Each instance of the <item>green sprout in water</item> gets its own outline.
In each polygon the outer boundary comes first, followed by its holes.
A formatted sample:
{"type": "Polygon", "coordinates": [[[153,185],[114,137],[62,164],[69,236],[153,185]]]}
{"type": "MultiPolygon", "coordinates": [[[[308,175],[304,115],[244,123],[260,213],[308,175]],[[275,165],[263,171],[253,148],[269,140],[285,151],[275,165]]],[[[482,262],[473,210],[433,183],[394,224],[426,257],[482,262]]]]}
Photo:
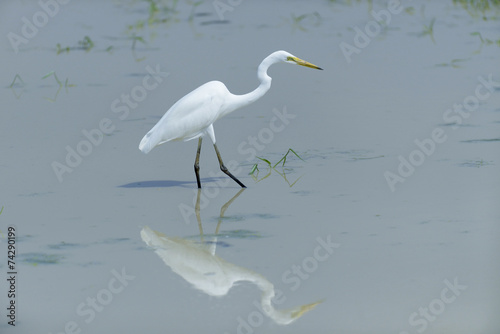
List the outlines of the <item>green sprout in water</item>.
{"type": "Polygon", "coordinates": [[[139,62],[147,58],[145,56],[140,58],[136,56],[135,49],[137,41],[142,42],[140,43],[146,44],[146,41],[140,36],[136,36],[135,33],[130,37],[132,40],[132,44],[131,48],[135,61],[139,62]]]}
{"type": "Polygon", "coordinates": [[[148,18],[148,25],[152,25],[156,24],[167,23],[173,19],[173,15],[177,12],[176,8],[179,0],[173,0],[170,6],[165,1],[151,0],[145,0],[149,3],[148,18]]]}
{"type": "Polygon", "coordinates": [[[91,37],[85,36],[82,41],[79,41],[78,43],[81,49],[85,50],[87,52],[91,50],[94,46],[94,42],[89,38],[91,37]]]}
{"type": "Polygon", "coordinates": [[[155,22],[157,14],[159,13],[159,9],[157,4],[155,1],[151,0],[149,0],[149,12],[148,23],[150,23],[150,24],[155,22]]]}
{"type": "Polygon", "coordinates": [[[131,49],[134,50],[135,50],[136,44],[137,41],[142,42],[140,43],[146,44],[145,40],[140,36],[134,34],[129,38],[132,40],[132,44],[131,49]]]}
{"type": "Polygon", "coordinates": [[[420,36],[424,36],[429,35],[431,39],[434,44],[436,43],[434,37],[434,29],[433,31],[434,24],[436,19],[434,18],[433,17],[428,25],[424,24],[424,29],[420,35],[420,36]]]}
{"type": "Polygon", "coordinates": [[[58,55],[64,52],[69,53],[70,49],[70,47],[68,46],[63,48],[60,43],[57,43],[56,46],[56,54],[58,55]]]}
{"type": "Polygon", "coordinates": [[[42,80],[50,77],[53,76],[56,81],[58,85],[58,89],[53,99],[49,98],[46,97],[47,100],[51,102],[55,102],[59,93],[63,86],[64,87],[66,88],[66,90],[70,87],[75,87],[75,85],[74,84],[70,84],[68,79],[67,77],[64,83],[58,78],[56,73],[54,72],[56,71],[51,71],[42,77],[42,80]]]}
{"type": "Polygon", "coordinates": [[[470,59],[468,58],[464,59],[454,59],[449,63],[441,63],[434,66],[442,67],[446,67],[459,68],[463,67],[459,64],[466,61],[470,59]]]}
{"type": "MultiPolygon", "coordinates": [[[[264,162],[268,165],[269,168],[273,168],[273,169],[279,164],[282,162],[282,167],[284,167],[287,159],[288,154],[292,153],[301,160],[304,161],[292,148],[289,148],[287,152],[278,162],[273,165],[270,161],[264,158],[258,157],[256,158],[264,162]]],[[[255,171],[259,171],[258,166],[258,164],[254,164],[249,175],[252,175],[255,171]]]]}
{"type": "Polygon", "coordinates": [[[283,157],[283,158],[278,161],[273,167],[274,169],[282,160],[283,162],[282,166],[283,168],[286,162],[286,159],[289,153],[291,152],[297,157],[301,160],[304,161],[293,149],[289,148],[287,152],[283,157]]]}
{"type": "Polygon", "coordinates": [[[318,12],[313,12],[315,13],[304,14],[297,16],[293,14],[291,14],[291,25],[293,30],[297,29],[301,31],[307,32],[307,30],[304,26],[303,22],[305,22],[305,20],[309,20],[313,26],[319,26],[321,22],[321,17],[318,12]]]}
{"type": "Polygon", "coordinates": [[[61,85],[62,87],[62,83],[58,78],[55,72],[56,71],[52,71],[48,73],[41,78],[44,79],[45,79],[51,76],[53,76],[60,87],[61,85]]]}
{"type": "Polygon", "coordinates": [[[89,36],[84,36],[84,38],[80,41],[78,41],[78,45],[77,47],[73,47],[65,46],[67,47],[62,47],[60,43],[56,43],[56,52],[58,55],[64,52],[69,53],[71,49],[72,50],[84,50],[88,52],[94,47],[94,43],[89,36]]]}
{"type": "Polygon", "coordinates": [[[478,50],[475,51],[474,54],[479,54],[481,51],[483,46],[486,45],[491,45],[495,44],[500,47],[500,39],[499,39],[495,41],[487,38],[483,38],[483,37],[480,32],[473,32],[469,35],[476,36],[478,36],[481,42],[481,44],[478,50]]]}
{"type": "Polygon", "coordinates": [[[258,165],[257,163],[253,165],[250,172],[249,171],[249,175],[253,175],[256,171],[257,172],[257,176],[260,170],[258,169],[258,165]]]}
{"type": "Polygon", "coordinates": [[[16,74],[12,82],[9,86],[9,88],[13,88],[16,84],[17,85],[19,84],[15,82],[18,80],[20,81],[22,86],[24,86],[24,82],[20,76],[18,75],[20,74],[16,74]]]}
{"type": "Polygon", "coordinates": [[[68,79],[67,77],[64,83],[64,84],[60,81],[55,72],[56,71],[51,71],[42,77],[42,79],[45,79],[51,76],[53,76],[54,77],[56,81],[59,86],[60,87],[64,86],[66,88],[71,87],[75,87],[75,85],[73,84],[69,84],[68,79]]]}
{"type": "Polygon", "coordinates": [[[405,12],[409,15],[414,15],[415,13],[415,8],[411,6],[410,7],[406,7],[405,10],[405,12]]]}
{"type": "Polygon", "coordinates": [[[263,178],[258,179],[258,175],[260,171],[258,167],[258,163],[254,164],[251,168],[249,175],[253,175],[252,176],[257,183],[265,179],[271,175],[271,171],[274,170],[281,176],[282,176],[291,188],[302,176],[297,179],[296,181],[291,184],[287,179],[285,172],[281,173],[275,168],[281,163],[283,165],[280,167],[284,168],[289,154],[292,153],[301,160],[304,161],[293,149],[289,148],[287,152],[278,162],[273,165],[269,160],[264,158],[258,157],[256,158],[262,161],[267,165],[269,170],[267,174],[263,178]]]}
{"type": "Polygon", "coordinates": [[[471,17],[481,17],[484,21],[488,20],[487,13],[492,11],[495,12],[490,19],[497,20],[499,16],[495,15],[500,7],[500,0],[453,0],[454,5],[460,5],[464,10],[468,12],[471,17]]]}
{"type": "Polygon", "coordinates": [[[189,17],[188,16],[188,21],[192,22],[196,14],[195,12],[197,7],[202,4],[203,4],[203,0],[193,2],[189,1],[187,2],[192,5],[192,6],[189,17]]]}
{"type": "Polygon", "coordinates": [[[12,82],[9,86],[9,87],[12,91],[16,97],[16,99],[19,99],[22,94],[25,90],[24,88],[25,84],[19,74],[16,74],[12,82]]]}

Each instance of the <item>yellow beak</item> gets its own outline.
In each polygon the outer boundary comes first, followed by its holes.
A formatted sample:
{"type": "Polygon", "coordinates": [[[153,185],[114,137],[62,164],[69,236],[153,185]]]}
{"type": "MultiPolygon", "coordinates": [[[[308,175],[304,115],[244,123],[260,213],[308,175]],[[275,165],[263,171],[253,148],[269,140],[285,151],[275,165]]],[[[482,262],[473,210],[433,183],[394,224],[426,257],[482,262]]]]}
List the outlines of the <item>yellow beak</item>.
{"type": "Polygon", "coordinates": [[[288,60],[294,61],[297,65],[299,65],[303,66],[320,70],[324,70],[323,69],[313,64],[299,58],[295,57],[288,57],[288,60]]]}
{"type": "Polygon", "coordinates": [[[313,309],[319,304],[323,302],[321,299],[320,301],[313,303],[301,306],[298,310],[295,311],[291,314],[292,318],[298,318],[300,317],[305,313],[313,309]]]}

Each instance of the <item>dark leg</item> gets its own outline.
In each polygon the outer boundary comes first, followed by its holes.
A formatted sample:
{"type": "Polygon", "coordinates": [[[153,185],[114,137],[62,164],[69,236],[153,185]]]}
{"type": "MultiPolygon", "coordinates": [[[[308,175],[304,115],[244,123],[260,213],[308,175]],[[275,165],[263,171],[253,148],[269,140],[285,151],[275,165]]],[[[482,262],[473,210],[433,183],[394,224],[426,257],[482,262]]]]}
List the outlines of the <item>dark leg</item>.
{"type": "Polygon", "coordinates": [[[197,181],[198,188],[200,189],[201,187],[201,185],[199,173],[199,159],[201,150],[202,142],[202,137],[200,137],[198,143],[198,145],[196,157],[194,167],[195,172],[197,181]]]}
{"type": "Polygon", "coordinates": [[[242,183],[228,171],[227,167],[224,166],[220,153],[215,143],[214,146],[216,153],[220,166],[221,171],[222,171],[236,182],[243,188],[246,188],[246,186],[242,183]]]}

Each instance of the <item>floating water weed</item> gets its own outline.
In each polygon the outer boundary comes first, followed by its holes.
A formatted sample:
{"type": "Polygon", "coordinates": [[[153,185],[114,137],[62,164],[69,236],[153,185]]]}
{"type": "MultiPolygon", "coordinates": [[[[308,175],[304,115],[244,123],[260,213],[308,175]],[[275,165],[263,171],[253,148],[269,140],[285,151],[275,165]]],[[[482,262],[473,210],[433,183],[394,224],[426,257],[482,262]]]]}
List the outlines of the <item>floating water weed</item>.
{"type": "Polygon", "coordinates": [[[192,5],[192,6],[189,17],[188,16],[188,21],[193,21],[194,18],[196,14],[195,13],[197,7],[203,3],[203,0],[193,2],[189,1],[187,2],[192,5]]]}
{"type": "Polygon", "coordinates": [[[433,31],[434,24],[436,19],[434,18],[433,17],[428,25],[424,24],[424,29],[420,35],[420,36],[424,36],[429,35],[431,39],[434,44],[436,43],[434,37],[434,29],[433,31]]]}
{"type": "Polygon", "coordinates": [[[58,85],[58,89],[53,99],[46,97],[44,98],[50,102],[55,102],[62,87],[66,87],[66,91],[69,87],[75,87],[75,85],[74,84],[70,84],[68,79],[67,77],[63,85],[62,81],[56,76],[58,75],[54,72],[56,71],[51,71],[42,77],[42,80],[50,77],[53,76],[56,81],[58,85]]]}
{"type": "Polygon", "coordinates": [[[9,88],[13,88],[15,85],[19,85],[16,82],[18,79],[21,83],[22,87],[24,86],[24,82],[20,76],[18,75],[20,74],[16,74],[12,82],[9,86],[9,88]]]}
{"type": "Polygon", "coordinates": [[[320,25],[321,21],[321,16],[316,12],[313,13],[304,14],[297,16],[291,13],[291,25],[293,30],[297,29],[301,31],[307,32],[308,30],[304,27],[304,23],[309,20],[309,24],[313,26],[317,26],[320,25]]]}
{"type": "Polygon", "coordinates": [[[285,165],[288,154],[291,152],[297,157],[301,160],[304,161],[293,149],[289,148],[287,152],[283,157],[283,158],[278,161],[273,167],[274,168],[282,161],[283,161],[282,168],[285,165]]]}
{"type": "Polygon", "coordinates": [[[67,47],[62,47],[60,43],[56,43],[56,52],[58,55],[64,52],[69,53],[71,49],[72,50],[84,50],[88,52],[94,47],[94,43],[89,36],[84,36],[83,40],[78,41],[78,46],[74,47],[66,46],[67,47]]]}
{"type": "Polygon", "coordinates": [[[41,78],[42,80],[47,78],[51,76],[53,76],[55,79],[58,85],[61,86],[63,85],[61,81],[58,78],[55,72],[56,71],[52,71],[48,73],[41,78]]]}
{"type": "Polygon", "coordinates": [[[500,8],[500,0],[453,0],[454,5],[460,5],[469,15],[473,17],[477,17],[482,16],[480,17],[485,21],[489,19],[499,20],[497,15],[500,8]],[[487,13],[493,11],[498,12],[492,17],[488,18],[487,13]]]}
{"type": "Polygon", "coordinates": [[[463,67],[459,64],[461,63],[469,60],[471,58],[468,58],[464,59],[454,59],[449,63],[441,63],[436,65],[436,66],[441,67],[446,67],[459,68],[463,67]]]}
{"type": "Polygon", "coordinates": [[[268,159],[257,157],[256,158],[264,162],[268,167],[268,173],[260,179],[258,177],[260,171],[258,167],[258,163],[252,165],[251,169],[249,173],[256,182],[259,182],[265,179],[271,175],[272,170],[276,171],[287,183],[291,188],[299,179],[303,176],[301,176],[296,180],[292,183],[287,179],[285,171],[280,172],[275,167],[282,163],[281,167],[284,168],[288,155],[292,153],[301,160],[304,161],[292,148],[289,148],[287,152],[278,162],[273,165],[268,159]]]}
{"type": "Polygon", "coordinates": [[[491,45],[495,44],[500,47],[500,39],[499,39],[495,41],[487,38],[483,38],[483,37],[480,32],[473,32],[469,35],[476,36],[478,36],[481,42],[479,49],[474,52],[474,54],[479,54],[481,51],[483,46],[486,45],[491,45]]]}

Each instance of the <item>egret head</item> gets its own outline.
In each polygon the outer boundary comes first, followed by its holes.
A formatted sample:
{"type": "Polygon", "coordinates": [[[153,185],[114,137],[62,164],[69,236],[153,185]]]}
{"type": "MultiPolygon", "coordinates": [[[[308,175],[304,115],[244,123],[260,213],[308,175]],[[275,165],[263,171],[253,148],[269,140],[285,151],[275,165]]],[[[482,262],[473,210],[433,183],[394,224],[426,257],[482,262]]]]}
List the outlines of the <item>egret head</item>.
{"type": "Polygon", "coordinates": [[[283,61],[287,63],[299,65],[316,69],[321,70],[323,69],[313,64],[294,56],[291,54],[285,51],[279,51],[281,56],[283,57],[283,61]]]}

